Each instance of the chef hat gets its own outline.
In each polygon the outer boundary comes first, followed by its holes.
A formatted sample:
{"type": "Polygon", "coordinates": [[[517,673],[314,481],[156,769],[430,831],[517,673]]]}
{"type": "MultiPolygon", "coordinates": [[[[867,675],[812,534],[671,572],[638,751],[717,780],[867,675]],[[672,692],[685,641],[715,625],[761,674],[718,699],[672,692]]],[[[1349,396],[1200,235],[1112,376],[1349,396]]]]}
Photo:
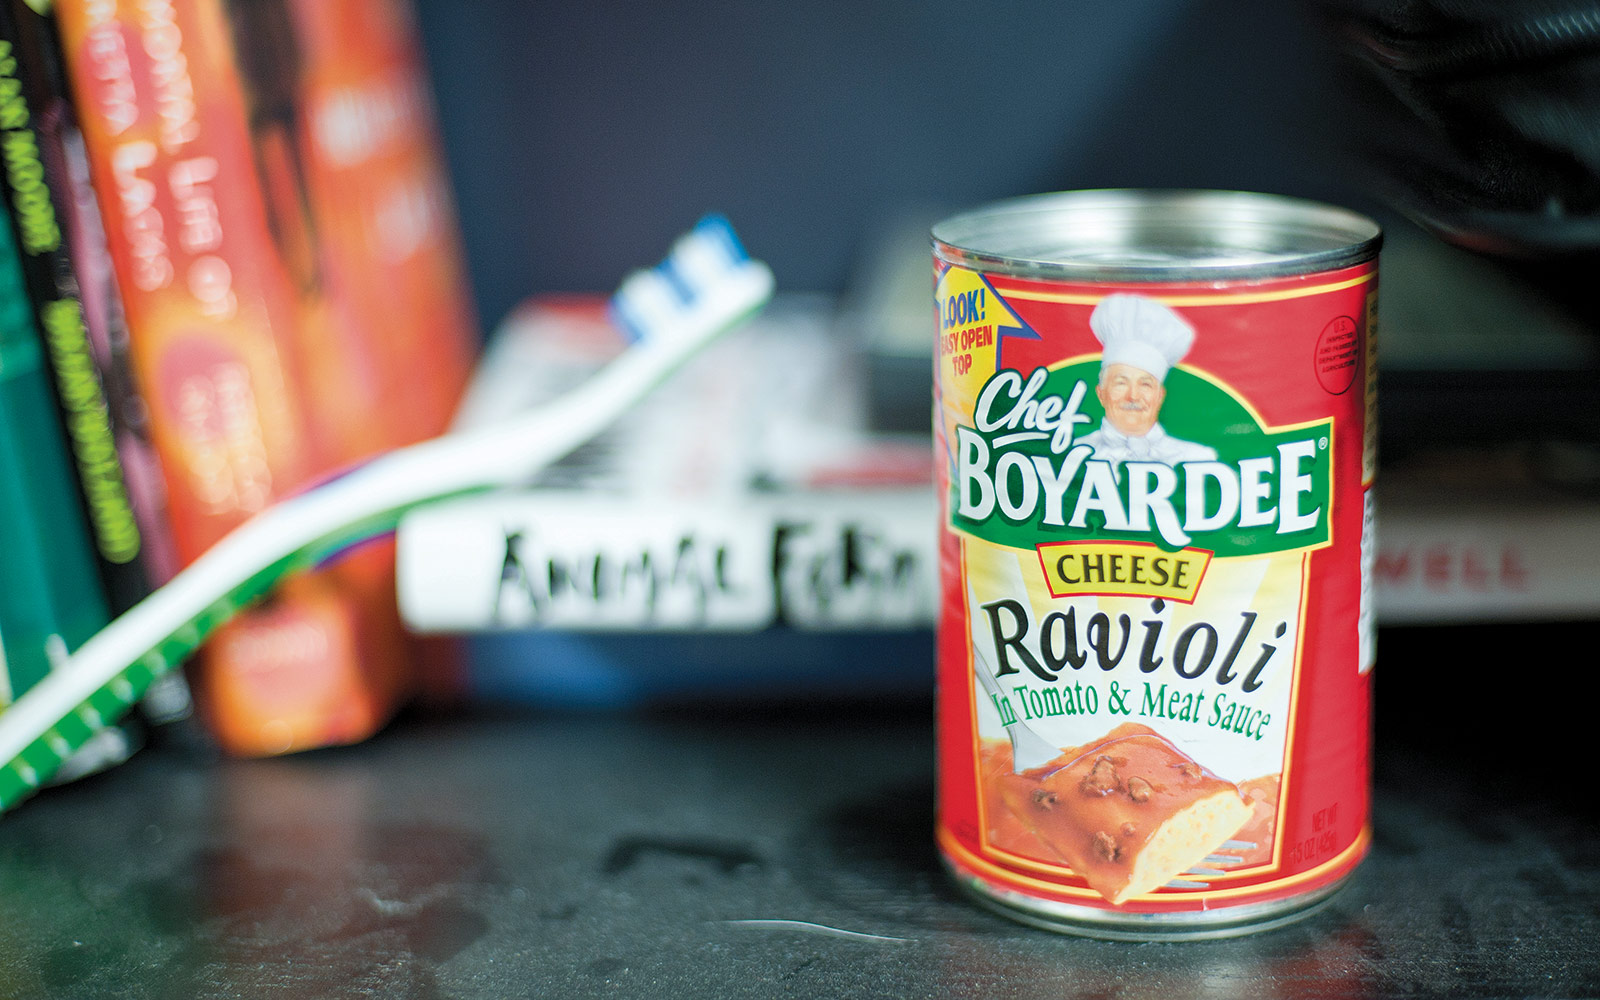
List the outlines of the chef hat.
{"type": "Polygon", "coordinates": [[[1168,307],[1152,299],[1132,294],[1107,295],[1095,308],[1088,319],[1091,329],[1103,346],[1102,369],[1113,363],[1127,364],[1148,372],[1163,382],[1169,369],[1186,355],[1196,335],[1192,326],[1168,307]]]}

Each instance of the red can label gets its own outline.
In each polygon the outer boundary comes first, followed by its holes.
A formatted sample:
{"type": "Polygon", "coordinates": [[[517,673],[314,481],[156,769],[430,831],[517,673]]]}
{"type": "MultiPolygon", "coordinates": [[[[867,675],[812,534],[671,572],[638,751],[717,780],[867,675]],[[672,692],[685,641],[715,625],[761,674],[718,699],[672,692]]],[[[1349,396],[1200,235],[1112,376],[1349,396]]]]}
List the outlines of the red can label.
{"type": "Polygon", "coordinates": [[[959,874],[995,896],[1041,902],[1049,912],[1180,913],[1283,902],[1333,884],[1357,864],[1369,840],[1370,617],[1366,612],[1363,553],[1370,551],[1375,261],[1332,272],[1241,282],[1102,284],[1023,279],[937,262],[937,429],[942,506],[939,662],[940,846],[959,874]]]}

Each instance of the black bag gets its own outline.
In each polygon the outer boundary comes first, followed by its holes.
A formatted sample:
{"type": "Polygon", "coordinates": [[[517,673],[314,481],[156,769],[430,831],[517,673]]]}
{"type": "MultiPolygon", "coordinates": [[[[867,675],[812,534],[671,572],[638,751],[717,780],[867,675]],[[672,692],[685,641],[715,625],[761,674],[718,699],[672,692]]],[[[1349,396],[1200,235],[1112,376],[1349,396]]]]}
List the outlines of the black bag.
{"type": "Polygon", "coordinates": [[[1375,169],[1379,197],[1447,240],[1498,256],[1543,259],[1600,252],[1600,3],[1507,0],[1325,0],[1320,4],[1356,59],[1351,84],[1360,101],[1363,159],[1375,169]]]}

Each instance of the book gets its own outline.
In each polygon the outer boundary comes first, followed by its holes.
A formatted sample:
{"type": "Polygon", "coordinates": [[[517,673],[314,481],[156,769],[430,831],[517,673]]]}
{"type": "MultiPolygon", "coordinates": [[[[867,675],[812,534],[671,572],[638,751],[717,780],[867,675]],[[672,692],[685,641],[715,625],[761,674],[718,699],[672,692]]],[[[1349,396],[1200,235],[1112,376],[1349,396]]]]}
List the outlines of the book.
{"type": "Polygon", "coordinates": [[[851,490],[781,491],[702,500],[681,496],[583,496],[572,491],[529,489],[452,502],[409,515],[402,529],[400,595],[407,626],[425,633],[530,629],[736,633],[779,627],[815,631],[925,627],[931,623],[937,569],[931,540],[936,508],[926,487],[872,487],[851,490]]]}
{"type": "Polygon", "coordinates": [[[1569,483],[1558,474],[1565,464],[1552,449],[1505,445],[1446,449],[1412,455],[1387,467],[1378,482],[1377,521],[1378,545],[1372,571],[1380,625],[1432,625],[1575,621],[1600,616],[1600,590],[1592,569],[1600,555],[1600,505],[1595,504],[1593,476],[1585,472],[1569,483]]]}
{"type": "MultiPolygon", "coordinates": [[[[935,575],[931,446],[924,435],[864,435],[859,372],[821,297],[781,296],[758,317],[705,352],[602,435],[525,487],[436,505],[406,516],[397,534],[401,615],[420,634],[470,634],[459,694],[479,700],[591,705],[705,694],[765,696],[807,690],[885,691],[927,683],[935,575]]],[[[462,429],[490,422],[558,393],[624,348],[597,297],[544,295],[515,310],[490,342],[456,420],[462,429]]]]}
{"type": "MultiPolygon", "coordinates": [[[[401,524],[398,550],[401,611],[409,626],[421,632],[468,635],[472,651],[462,686],[479,698],[587,704],[695,696],[908,690],[929,683],[938,570],[930,437],[870,432],[856,348],[823,302],[789,297],[686,370],[601,439],[524,488],[442,504],[410,514],[401,524]]],[[[1551,482],[1552,460],[1519,449],[1485,447],[1395,460],[1377,478],[1377,545],[1369,572],[1379,626],[1577,620],[1600,615],[1600,593],[1588,570],[1600,555],[1600,511],[1589,494],[1551,482]]],[[[495,334],[462,408],[461,424],[474,426],[549,395],[619,349],[616,334],[590,299],[546,296],[527,303],[495,334]]]]}
{"type": "Polygon", "coordinates": [[[59,187],[64,172],[48,165],[64,160],[62,98],[48,72],[49,54],[42,18],[16,0],[0,1],[0,186],[5,191],[4,211],[52,376],[61,423],[78,484],[79,501],[91,533],[100,574],[112,612],[124,610],[148,593],[151,582],[144,565],[142,533],[123,471],[101,373],[92,349],[63,211],[68,201],[59,187]]]}
{"type": "MultiPolygon", "coordinates": [[[[0,572],[0,711],[54,669],[69,653],[107,623],[110,614],[96,565],[93,540],[78,500],[77,485],[67,443],[59,420],[45,348],[24,283],[18,252],[9,227],[0,225],[0,552],[4,553],[4,572],[0,572]]],[[[70,760],[58,780],[64,780],[120,762],[136,748],[132,731],[114,726],[70,760]]]]}
{"type": "MultiPolygon", "coordinates": [[[[77,476],[78,491],[109,609],[114,614],[126,610],[175,570],[156,460],[141,430],[143,410],[125,364],[126,329],[120,322],[120,304],[64,78],[52,19],[23,0],[5,0],[0,3],[0,85],[6,110],[0,123],[0,172],[6,192],[5,209],[52,375],[62,429],[77,476]]],[[[94,771],[125,758],[141,742],[139,721],[165,725],[189,718],[193,703],[181,674],[169,674],[154,684],[138,708],[138,720],[105,730],[95,747],[77,755],[63,777],[94,771]]]]}
{"type": "MultiPolygon", "coordinates": [[[[188,561],[271,501],[351,462],[440,430],[465,380],[475,337],[412,19],[398,0],[204,0],[193,3],[70,0],[56,5],[63,52],[130,331],[130,362],[148,407],[151,439],[162,461],[170,519],[179,558],[188,561]]],[[[414,662],[394,605],[392,551],[379,544],[290,584],[212,639],[191,671],[202,712],[224,748],[243,755],[277,753],[365,738],[395,710],[412,685],[414,662]]]]}

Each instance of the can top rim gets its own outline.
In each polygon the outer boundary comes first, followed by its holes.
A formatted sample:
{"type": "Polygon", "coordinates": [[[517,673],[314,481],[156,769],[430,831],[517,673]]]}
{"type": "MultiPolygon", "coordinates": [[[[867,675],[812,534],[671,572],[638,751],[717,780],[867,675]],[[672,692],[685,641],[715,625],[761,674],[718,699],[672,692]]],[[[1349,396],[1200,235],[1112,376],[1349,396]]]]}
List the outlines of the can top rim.
{"type": "Polygon", "coordinates": [[[937,254],[948,261],[1023,276],[1093,280],[1160,281],[1269,277],[1339,269],[1376,257],[1383,233],[1377,221],[1354,211],[1306,199],[1238,191],[1108,189],[1061,192],[1013,198],[952,216],[931,228],[937,254]]]}

